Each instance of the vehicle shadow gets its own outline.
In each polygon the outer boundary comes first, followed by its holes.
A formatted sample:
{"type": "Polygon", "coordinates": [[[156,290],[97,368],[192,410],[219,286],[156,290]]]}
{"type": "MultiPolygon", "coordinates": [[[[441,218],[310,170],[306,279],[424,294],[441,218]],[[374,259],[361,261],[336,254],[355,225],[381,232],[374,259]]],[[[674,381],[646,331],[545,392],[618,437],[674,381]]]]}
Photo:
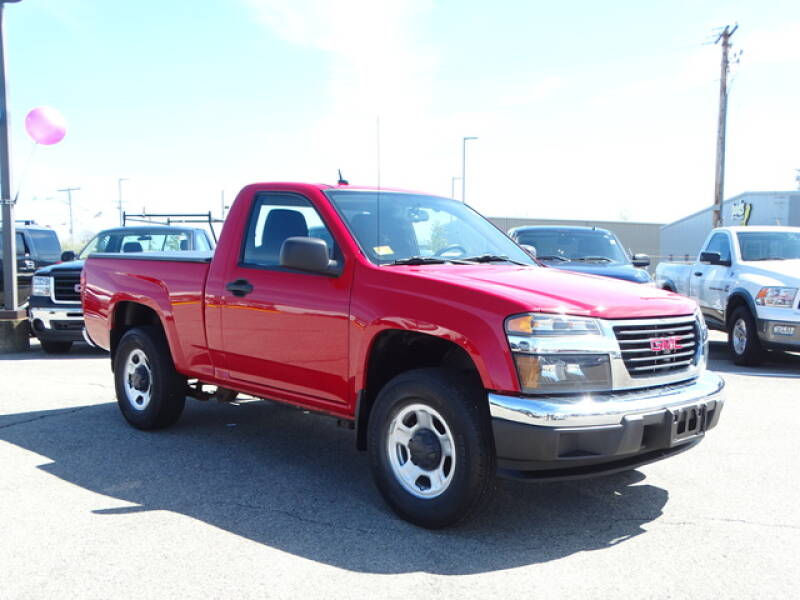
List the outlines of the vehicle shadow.
{"type": "Polygon", "coordinates": [[[192,402],[177,425],[162,432],[142,432],[128,427],[112,403],[52,411],[32,412],[0,416],[0,439],[52,460],[38,469],[98,494],[96,514],[104,518],[141,511],[165,510],[185,515],[246,538],[307,559],[358,572],[381,573],[427,572],[446,575],[472,574],[550,561],[579,552],[608,548],[645,532],[643,526],[659,517],[669,497],[665,489],[642,483],[644,475],[636,470],[604,478],[534,485],[503,480],[494,501],[482,515],[454,528],[430,532],[401,521],[386,507],[372,483],[366,455],[355,451],[352,432],[335,426],[330,419],[269,402],[217,405],[192,402]],[[120,499],[133,505],[119,507],[120,499]]]}
{"type": "Polygon", "coordinates": [[[715,372],[778,378],[800,378],[800,354],[775,351],[768,352],[763,364],[756,366],[740,366],[733,363],[730,351],[726,342],[711,340],[709,344],[709,368],[715,372]]]}
{"type": "Polygon", "coordinates": [[[29,360],[70,360],[90,358],[108,358],[108,352],[102,349],[93,347],[82,342],[76,342],[68,353],[60,354],[47,354],[36,341],[31,341],[31,346],[29,351],[4,354],[0,354],[0,361],[29,360]]]}

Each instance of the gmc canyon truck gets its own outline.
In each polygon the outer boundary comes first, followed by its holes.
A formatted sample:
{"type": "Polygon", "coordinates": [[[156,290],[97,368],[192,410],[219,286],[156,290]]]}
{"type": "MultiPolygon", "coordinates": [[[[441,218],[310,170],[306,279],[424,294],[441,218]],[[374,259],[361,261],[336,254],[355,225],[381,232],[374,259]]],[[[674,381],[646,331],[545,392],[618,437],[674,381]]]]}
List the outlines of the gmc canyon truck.
{"type": "Polygon", "coordinates": [[[800,228],[771,226],[747,226],[743,227],[722,227],[711,231],[694,265],[662,263],[657,266],[656,277],[658,287],[696,299],[710,328],[728,332],[728,342],[735,364],[754,365],[763,361],[767,349],[800,351],[800,228]]]}
{"type": "Polygon", "coordinates": [[[723,404],[723,380],[706,370],[707,328],[693,301],[654,288],[543,267],[492,224],[459,201],[410,192],[292,183],[267,183],[245,186],[233,204],[214,253],[93,254],[86,260],[82,281],[82,298],[88,337],[110,353],[119,408],[129,424],[141,429],[164,428],[178,420],[187,398],[230,400],[239,392],[325,413],[353,426],[357,448],[368,451],[373,477],[386,502],[403,518],[427,528],[446,527],[476,512],[490,496],[496,475],[536,480],[582,477],[630,469],[693,447],[718,423],[723,404]]]}

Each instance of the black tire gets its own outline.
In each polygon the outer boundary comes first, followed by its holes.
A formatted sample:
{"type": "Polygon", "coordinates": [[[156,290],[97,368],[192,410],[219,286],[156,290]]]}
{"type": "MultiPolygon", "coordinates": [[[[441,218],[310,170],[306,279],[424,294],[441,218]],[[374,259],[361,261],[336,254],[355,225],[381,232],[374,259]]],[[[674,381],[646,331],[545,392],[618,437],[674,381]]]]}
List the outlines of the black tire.
{"type": "Polygon", "coordinates": [[[728,345],[735,364],[749,366],[761,364],[765,357],[765,352],[759,340],[756,323],[748,307],[741,306],[736,308],[731,316],[728,327],[728,345]]]}
{"type": "MultiPolygon", "coordinates": [[[[414,524],[431,529],[436,529],[452,525],[476,513],[490,498],[495,486],[496,459],[486,395],[479,383],[459,372],[437,368],[412,369],[390,380],[380,392],[369,418],[368,431],[368,447],[372,473],[378,489],[389,506],[402,518],[414,524]],[[441,417],[445,424],[439,423],[437,428],[446,427],[454,452],[448,475],[449,483],[440,494],[434,497],[422,498],[409,491],[395,471],[390,458],[389,438],[393,420],[412,408],[417,405],[431,409],[441,417]]],[[[442,462],[433,462],[447,467],[446,456],[442,462]]],[[[417,464],[408,453],[407,462],[417,464]]],[[[431,455],[422,453],[420,457],[425,460],[431,455]]],[[[420,435],[420,428],[415,435],[420,435]]]]}
{"type": "Polygon", "coordinates": [[[48,341],[40,340],[41,347],[45,353],[52,354],[64,354],[69,352],[74,342],[68,341],[63,341],[59,342],[55,341],[48,341]]]}
{"type": "Polygon", "coordinates": [[[127,421],[134,427],[144,430],[165,428],[175,423],[183,411],[186,395],[186,380],[175,369],[167,342],[162,330],[152,326],[144,326],[128,330],[122,337],[115,352],[114,362],[115,385],[119,409],[127,421]],[[134,374],[130,373],[129,365],[134,368],[134,374]]]}

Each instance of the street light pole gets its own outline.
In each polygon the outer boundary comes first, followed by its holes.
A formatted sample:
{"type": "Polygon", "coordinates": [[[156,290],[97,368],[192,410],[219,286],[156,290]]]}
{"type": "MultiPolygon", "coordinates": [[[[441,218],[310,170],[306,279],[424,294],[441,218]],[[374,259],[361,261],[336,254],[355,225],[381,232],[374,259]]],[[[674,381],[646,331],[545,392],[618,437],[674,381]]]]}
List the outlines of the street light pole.
{"type": "Polygon", "coordinates": [[[123,210],[122,193],[122,182],[130,180],[127,178],[118,178],[118,208],[119,212],[120,226],[124,226],[123,210]]]}
{"type": "Polygon", "coordinates": [[[463,137],[462,144],[462,174],[461,178],[462,186],[462,203],[465,203],[466,175],[466,145],[467,141],[473,140],[477,140],[478,138],[473,136],[463,137]]]}
{"type": "Polygon", "coordinates": [[[11,196],[10,173],[10,157],[5,70],[3,20],[4,3],[18,2],[20,0],[0,0],[0,203],[2,203],[3,243],[3,278],[4,308],[8,313],[8,318],[13,318],[12,313],[17,311],[18,298],[17,289],[16,237],[14,215],[14,205],[11,196]]]}
{"type": "Polygon", "coordinates": [[[455,199],[455,181],[463,179],[460,177],[454,176],[452,177],[451,178],[451,198],[455,199]]]}

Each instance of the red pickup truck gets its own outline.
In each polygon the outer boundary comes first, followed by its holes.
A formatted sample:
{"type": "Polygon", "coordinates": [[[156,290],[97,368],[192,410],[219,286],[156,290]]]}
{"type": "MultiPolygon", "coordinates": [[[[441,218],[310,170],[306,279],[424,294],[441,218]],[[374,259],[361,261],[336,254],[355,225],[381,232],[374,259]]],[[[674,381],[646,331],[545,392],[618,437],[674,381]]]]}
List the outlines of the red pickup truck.
{"type": "Polygon", "coordinates": [[[390,506],[406,520],[430,528],[448,526],[475,512],[490,495],[496,475],[543,481],[627,470],[690,448],[717,424],[723,404],[723,380],[706,370],[707,328],[693,301],[654,288],[544,267],[471,208],[450,199],[403,191],[291,183],[263,183],[244,187],[231,209],[215,252],[90,255],[82,275],[82,298],[88,338],[110,352],[119,407],[130,424],[141,429],[165,428],[178,420],[187,398],[231,400],[238,393],[280,401],[338,418],[354,427],[357,448],[368,451],[376,485],[390,506]]]}

